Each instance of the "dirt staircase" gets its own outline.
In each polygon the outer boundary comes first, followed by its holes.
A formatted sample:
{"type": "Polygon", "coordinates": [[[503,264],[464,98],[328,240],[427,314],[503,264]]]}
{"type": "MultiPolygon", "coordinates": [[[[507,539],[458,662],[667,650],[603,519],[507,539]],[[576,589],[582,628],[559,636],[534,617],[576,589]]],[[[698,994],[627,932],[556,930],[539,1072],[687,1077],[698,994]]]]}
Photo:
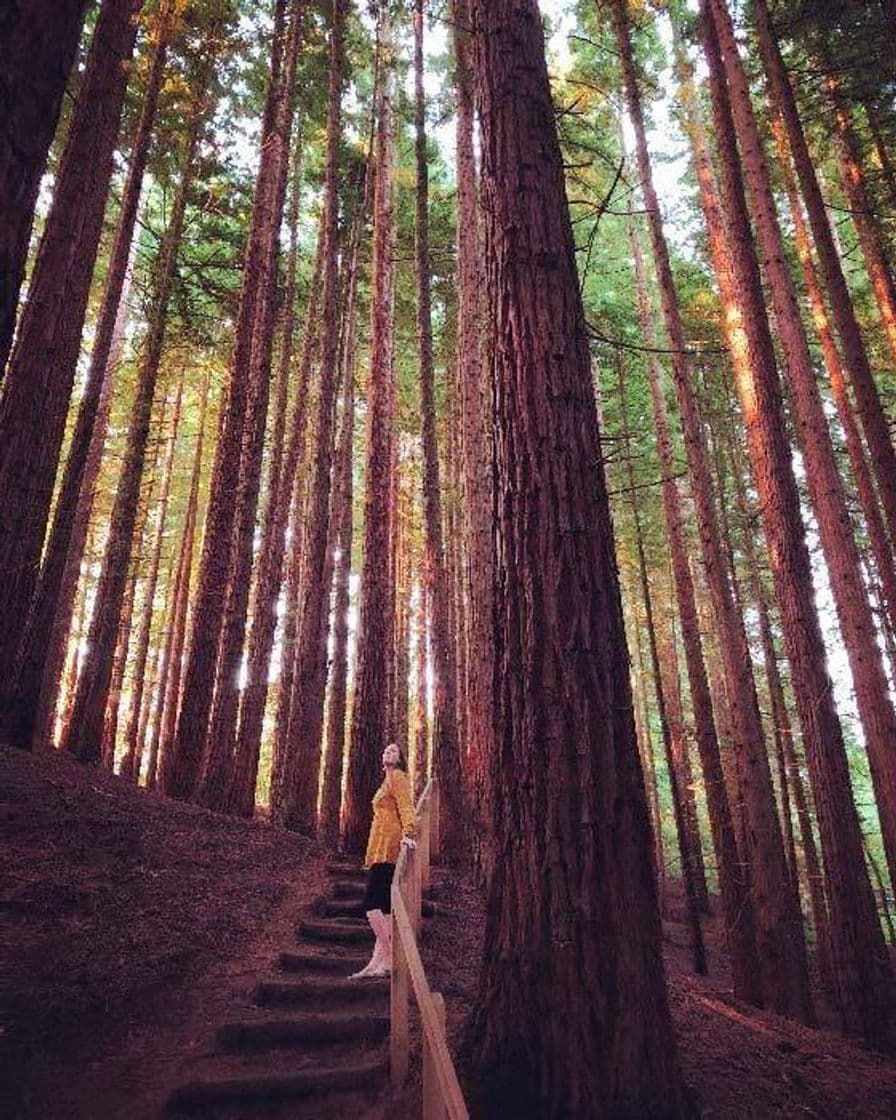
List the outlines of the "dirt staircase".
{"type": "MultiPolygon", "coordinates": [[[[373,1117],[388,1077],[389,979],[348,980],[348,976],[368,962],[374,939],[361,907],[365,875],[356,865],[334,862],[328,865],[332,890],[296,928],[296,944],[283,949],[274,965],[277,971],[259,981],[253,993],[254,1004],[216,1028],[209,1052],[190,1063],[189,1079],[174,1090],[166,1106],[165,1117],[216,1120],[241,1120],[245,1117],[290,1120],[332,1120],[345,1117],[373,1117]]],[[[424,901],[424,916],[435,913],[431,900],[424,901]]]]}

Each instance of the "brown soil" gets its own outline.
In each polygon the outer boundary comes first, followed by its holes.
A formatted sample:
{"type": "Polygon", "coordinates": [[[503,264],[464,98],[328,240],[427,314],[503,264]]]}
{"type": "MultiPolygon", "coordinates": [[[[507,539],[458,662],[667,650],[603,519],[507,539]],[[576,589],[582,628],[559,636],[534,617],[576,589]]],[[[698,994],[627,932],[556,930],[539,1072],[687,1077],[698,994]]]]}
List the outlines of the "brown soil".
{"type": "MultiPolygon", "coordinates": [[[[156,1120],[170,1089],[207,1046],[214,1027],[240,1007],[290,935],[296,918],[328,889],[324,851],[310,842],[258,822],[234,820],[135,790],[116,778],[55,756],[33,757],[0,749],[0,1117],[17,1120],[156,1120]]],[[[737,1004],[732,998],[715,918],[707,923],[711,976],[692,976],[679,896],[673,885],[666,893],[665,952],[672,1004],[686,1076],[708,1118],[859,1117],[865,1120],[896,1116],[896,1062],[884,1060],[827,1030],[811,1030],[737,1004]]],[[[446,996],[451,1053],[458,1054],[477,991],[484,925],[483,901],[465,876],[438,869],[434,877],[440,916],[428,922],[423,955],[432,987],[446,996]]],[[[387,1107],[390,1120],[419,1117],[419,1055],[406,1090],[387,1107]]],[[[469,1070],[459,1070],[467,1091],[473,1083],[469,1070]]]]}

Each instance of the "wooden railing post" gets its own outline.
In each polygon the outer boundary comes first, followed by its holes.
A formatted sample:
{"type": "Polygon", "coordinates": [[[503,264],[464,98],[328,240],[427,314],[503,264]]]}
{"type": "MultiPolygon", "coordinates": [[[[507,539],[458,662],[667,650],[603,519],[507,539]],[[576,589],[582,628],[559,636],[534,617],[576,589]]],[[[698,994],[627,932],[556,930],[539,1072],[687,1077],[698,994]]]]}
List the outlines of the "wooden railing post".
{"type": "MultiPolygon", "coordinates": [[[[437,1074],[435,1055],[424,1032],[423,1067],[423,1120],[446,1120],[446,1105],[437,1074]]],[[[446,1016],[444,999],[441,993],[433,992],[430,998],[435,1011],[442,1034],[446,1035],[446,1016]]]]}
{"type": "Polygon", "coordinates": [[[390,1049],[390,1073],[394,1089],[402,1088],[407,1075],[409,1060],[409,1031],[408,966],[402,937],[393,917],[392,952],[393,959],[390,984],[391,1020],[390,1049]]]}

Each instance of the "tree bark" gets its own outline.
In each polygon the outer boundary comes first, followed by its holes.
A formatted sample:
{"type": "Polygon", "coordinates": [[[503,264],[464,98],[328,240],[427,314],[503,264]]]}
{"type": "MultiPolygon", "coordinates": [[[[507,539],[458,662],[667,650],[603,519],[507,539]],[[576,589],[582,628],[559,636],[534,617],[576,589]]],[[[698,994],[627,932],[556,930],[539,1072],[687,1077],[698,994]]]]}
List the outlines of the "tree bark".
{"type": "Polygon", "coordinates": [[[730,91],[732,114],[743,151],[743,168],[762,253],[763,272],[770,290],[799,439],[806,466],[806,480],[827,565],[841,634],[848,656],[891,877],[896,882],[896,769],[892,747],[896,739],[896,720],[858,550],[807,341],[793,280],[788,268],[769,173],[743,67],[735,43],[733,27],[725,0],[713,0],[713,10],[730,91]]]}
{"type": "Polygon", "coordinates": [[[533,0],[472,0],[474,63],[482,132],[485,286],[492,317],[488,364],[495,408],[494,562],[495,566],[493,721],[496,748],[491,759],[490,804],[494,822],[495,861],[490,879],[480,1006],[473,1033],[475,1064],[486,1113],[530,1117],[681,1116],[687,1112],[663,980],[650,829],[633,719],[627,653],[588,344],[538,6],[533,0]]]}
{"type": "Polygon", "coordinates": [[[130,416],[126,447],[117,490],[90,631],[88,657],[80,676],[71,720],[67,732],[65,748],[81,762],[94,764],[100,760],[103,725],[130,561],[154,397],[165,342],[168,304],[183,233],[187,205],[195,171],[195,157],[205,113],[195,106],[193,119],[185,146],[179,184],[168,226],[161,244],[155,290],[138,381],[137,392],[130,416]]]}
{"type": "Polygon", "coordinates": [[[827,881],[830,916],[832,964],[837,985],[839,1010],[845,1029],[884,1044],[889,1036],[892,974],[884,949],[862,851],[858,817],[852,797],[844,744],[826,666],[826,653],[815,606],[811,570],[800,503],[783,418],[781,394],[749,223],[734,134],[708,0],[701,4],[701,33],[709,56],[713,107],[729,245],[726,257],[734,275],[737,303],[726,302],[726,319],[734,324],[727,340],[746,427],[754,478],[761,509],[795,695],[818,813],[827,881]]]}
{"type": "Polygon", "coordinates": [[[747,865],[755,920],[762,1002],[780,1013],[806,1022],[812,1018],[805,950],[799,904],[789,879],[752,669],[752,662],[742,617],[736,607],[725,562],[703,428],[686,349],[684,330],[647,146],[643,112],[628,23],[628,0],[614,0],[612,11],[623,70],[627,102],[636,137],[636,152],[668,341],[700,540],[700,552],[715,620],[727,694],[739,788],[745,818],[747,847],[740,854],[747,865]]]}
{"type": "Polygon", "coordinates": [[[60,115],[63,97],[77,50],[89,0],[21,0],[16,5],[8,4],[0,16],[0,40],[5,44],[0,69],[0,103],[4,108],[0,130],[0,196],[4,201],[3,221],[0,225],[0,384],[13,339],[20,290],[23,279],[40,183],[60,115]]]}
{"type": "Polygon", "coordinates": [[[250,231],[244,255],[243,273],[226,404],[215,456],[200,564],[199,585],[191,621],[191,636],[177,727],[171,750],[165,754],[161,777],[164,793],[184,800],[194,797],[202,775],[209,719],[213,704],[219,649],[227,599],[233,525],[233,500],[239,484],[242,444],[250,393],[251,353],[261,288],[262,258],[268,225],[273,161],[265,157],[268,143],[274,129],[288,30],[286,15],[287,0],[276,0],[271,55],[271,69],[261,131],[261,158],[256,180],[250,231]]]}
{"type": "Polygon", "coordinates": [[[291,693],[285,792],[281,821],[288,827],[310,833],[316,829],[327,661],[327,636],[330,611],[332,574],[329,568],[329,523],[336,398],[339,369],[339,157],[342,134],[342,101],[345,58],[345,0],[334,0],[331,16],[324,200],[324,252],[322,302],[323,315],[319,391],[315,430],[315,449],[302,561],[302,595],[297,632],[297,657],[291,693]]]}
{"type": "Polygon", "coordinates": [[[102,0],[87,68],[58,174],[54,194],[0,400],[0,691],[5,699],[13,683],[21,639],[36,582],[74,380],[91,281],[99,244],[127,83],[128,65],[136,39],[135,15],[143,0],[102,0]]]}
{"type": "Polygon", "coordinates": [[[71,596],[66,594],[66,580],[71,585],[70,565],[79,565],[84,542],[82,490],[86,490],[84,501],[89,508],[95,479],[85,486],[91,455],[99,456],[99,449],[93,437],[96,427],[104,434],[111,396],[109,383],[118,363],[110,360],[117,335],[121,340],[119,317],[122,312],[135,227],[169,43],[174,23],[174,0],[165,0],[158,17],[157,39],[124,189],[97,323],[89,371],[56,504],[52,526],[22,641],[16,684],[11,696],[6,722],[9,735],[18,746],[29,748],[44,731],[41,716],[41,690],[54,693],[58,677],[59,637],[55,620],[66,627],[71,613],[71,596]]]}

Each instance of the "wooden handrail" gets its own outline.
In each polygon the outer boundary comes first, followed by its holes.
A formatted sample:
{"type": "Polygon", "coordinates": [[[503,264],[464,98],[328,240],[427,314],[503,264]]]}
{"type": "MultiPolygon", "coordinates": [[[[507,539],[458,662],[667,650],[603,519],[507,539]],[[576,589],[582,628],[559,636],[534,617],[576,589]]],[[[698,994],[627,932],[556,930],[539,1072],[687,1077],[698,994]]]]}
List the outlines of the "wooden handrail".
{"type": "Polygon", "coordinates": [[[409,1009],[409,978],[420,1013],[423,1030],[423,1120],[468,1120],[468,1112],[447,1045],[444,1001],[441,994],[431,991],[419,953],[417,939],[421,927],[423,888],[429,883],[430,857],[438,854],[439,792],[434,777],[427,784],[418,802],[419,841],[416,848],[401,847],[391,889],[393,960],[391,979],[391,1010],[390,1069],[393,1086],[400,1089],[407,1077],[409,1058],[408,1013],[409,1009]]]}

